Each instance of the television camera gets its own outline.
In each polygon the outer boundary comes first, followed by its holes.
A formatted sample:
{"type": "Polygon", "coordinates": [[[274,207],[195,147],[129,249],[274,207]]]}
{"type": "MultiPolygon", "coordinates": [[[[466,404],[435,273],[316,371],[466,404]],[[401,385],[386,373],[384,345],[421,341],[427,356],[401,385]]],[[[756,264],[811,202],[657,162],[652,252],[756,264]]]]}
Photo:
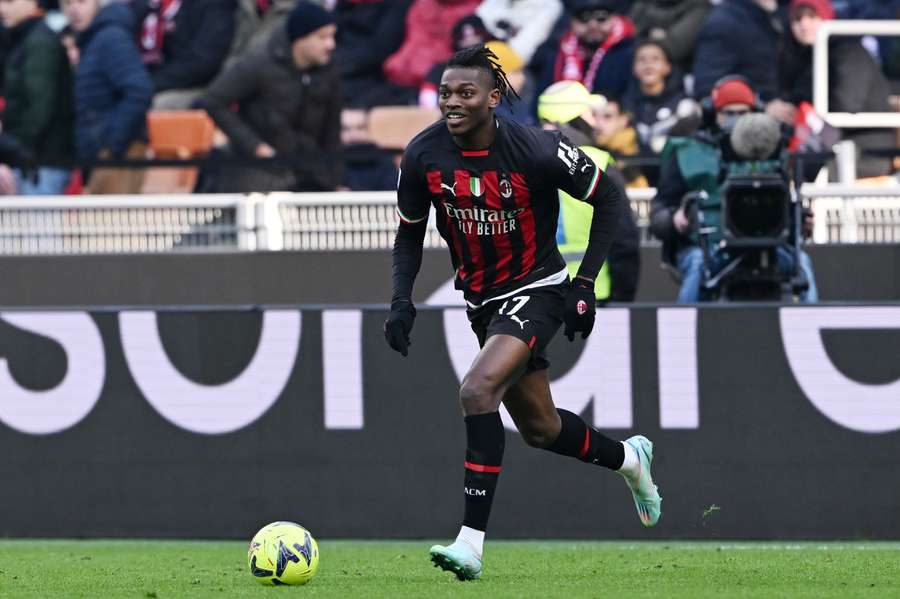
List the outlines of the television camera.
{"type": "Polygon", "coordinates": [[[697,229],[704,258],[705,275],[703,286],[704,294],[713,300],[728,301],[791,301],[809,287],[809,283],[800,265],[799,255],[802,236],[801,228],[806,214],[797,192],[798,186],[792,182],[791,171],[780,126],[769,115],[752,113],[740,117],[730,135],[723,135],[720,141],[721,216],[718,231],[704,223],[704,213],[698,207],[706,203],[706,191],[692,192],[684,197],[682,205],[697,229]],[[780,261],[779,253],[787,253],[780,261]]]}

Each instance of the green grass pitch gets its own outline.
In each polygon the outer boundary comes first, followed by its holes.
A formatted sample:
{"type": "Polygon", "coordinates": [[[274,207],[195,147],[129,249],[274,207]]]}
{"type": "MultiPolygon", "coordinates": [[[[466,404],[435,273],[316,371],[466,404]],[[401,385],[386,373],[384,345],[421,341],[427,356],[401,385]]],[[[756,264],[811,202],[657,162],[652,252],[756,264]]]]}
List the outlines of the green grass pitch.
{"type": "Polygon", "coordinates": [[[433,568],[427,558],[428,541],[320,541],[321,562],[316,578],[305,587],[264,587],[255,582],[246,568],[246,543],[191,541],[80,541],[0,540],[0,596],[21,599],[56,597],[150,598],[215,597],[337,597],[355,599],[417,597],[565,597],[689,598],[710,597],[810,598],[900,597],[900,543],[809,543],[787,544],[728,542],[522,542],[488,541],[483,580],[459,583],[451,574],[433,568]]]}

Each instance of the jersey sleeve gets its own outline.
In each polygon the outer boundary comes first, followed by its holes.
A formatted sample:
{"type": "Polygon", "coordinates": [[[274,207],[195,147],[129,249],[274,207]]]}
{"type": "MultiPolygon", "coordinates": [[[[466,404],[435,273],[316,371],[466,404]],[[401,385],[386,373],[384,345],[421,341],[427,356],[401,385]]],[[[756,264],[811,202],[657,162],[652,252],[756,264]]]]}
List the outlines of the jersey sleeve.
{"type": "Polygon", "coordinates": [[[422,170],[416,157],[408,152],[402,158],[398,182],[398,197],[397,212],[402,222],[409,224],[420,223],[428,217],[430,199],[422,170]]]}
{"type": "Polygon", "coordinates": [[[598,166],[587,155],[560,133],[554,131],[546,134],[542,139],[540,157],[541,163],[540,167],[544,177],[548,183],[575,198],[584,201],[588,201],[604,174],[598,166]]]}

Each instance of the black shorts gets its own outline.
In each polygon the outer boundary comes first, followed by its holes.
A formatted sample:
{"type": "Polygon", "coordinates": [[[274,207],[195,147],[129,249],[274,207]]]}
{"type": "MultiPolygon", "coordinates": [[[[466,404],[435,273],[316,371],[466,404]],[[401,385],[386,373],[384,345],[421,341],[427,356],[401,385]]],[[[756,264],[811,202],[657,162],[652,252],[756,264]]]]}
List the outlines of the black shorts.
{"type": "Polygon", "coordinates": [[[531,372],[548,368],[549,364],[545,354],[545,349],[563,322],[565,299],[568,283],[522,290],[508,298],[490,301],[478,308],[466,310],[473,330],[478,338],[479,346],[483,347],[489,337],[499,334],[510,335],[520,339],[531,348],[531,356],[525,372],[531,372]]]}

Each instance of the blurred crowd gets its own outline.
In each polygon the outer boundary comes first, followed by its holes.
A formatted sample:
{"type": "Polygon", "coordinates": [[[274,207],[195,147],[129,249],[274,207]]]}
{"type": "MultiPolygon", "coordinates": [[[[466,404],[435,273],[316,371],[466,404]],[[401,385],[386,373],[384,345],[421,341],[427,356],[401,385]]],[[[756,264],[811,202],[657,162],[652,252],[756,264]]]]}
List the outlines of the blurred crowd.
{"type": "MultiPolygon", "coordinates": [[[[816,149],[816,136],[825,137],[812,108],[812,45],[821,24],[831,19],[899,19],[900,0],[321,0],[0,0],[3,111],[0,162],[0,193],[56,194],[73,189],[77,179],[91,193],[121,193],[140,190],[140,171],[90,167],[92,160],[148,157],[147,112],[205,109],[220,132],[213,154],[237,158],[286,158],[245,167],[233,159],[220,168],[204,168],[197,190],[221,192],[394,189],[397,160],[369,134],[368,119],[373,108],[384,106],[436,107],[442,66],[455,50],[477,43],[489,43],[523,101],[500,109],[506,116],[526,123],[562,126],[583,145],[601,148],[614,159],[659,156],[670,136],[688,136],[702,124],[704,101],[723,78],[741,76],[755,92],[754,107],[807,134],[792,147],[816,149]],[[72,160],[85,164],[73,179],[72,160]]],[[[842,112],[889,112],[900,89],[900,37],[833,37],[829,49],[829,109],[842,112]]],[[[896,131],[888,129],[834,131],[865,148],[896,148],[896,131]]],[[[621,173],[627,186],[656,186],[659,170],[651,160],[633,161],[621,173]]],[[[890,159],[862,159],[860,176],[890,175],[890,159]]]]}

